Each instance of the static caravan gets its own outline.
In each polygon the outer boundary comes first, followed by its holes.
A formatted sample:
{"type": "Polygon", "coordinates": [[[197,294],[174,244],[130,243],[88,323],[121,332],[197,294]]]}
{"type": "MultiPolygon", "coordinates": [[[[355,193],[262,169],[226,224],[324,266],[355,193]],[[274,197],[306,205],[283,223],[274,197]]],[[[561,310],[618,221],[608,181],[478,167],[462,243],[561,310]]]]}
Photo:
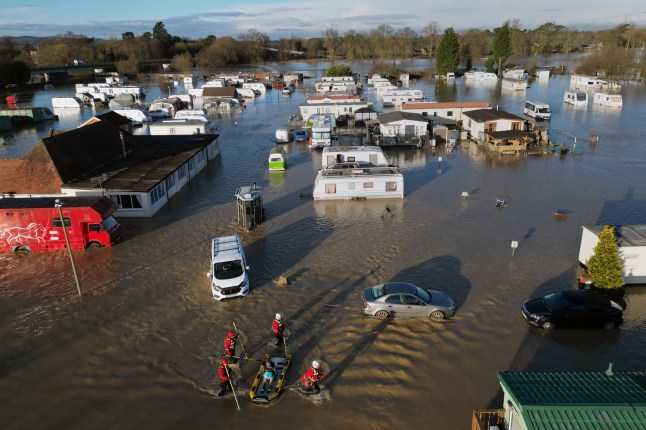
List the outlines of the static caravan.
{"type": "Polygon", "coordinates": [[[505,77],[502,81],[501,87],[504,89],[516,91],[522,91],[526,90],[528,85],[528,81],[524,79],[519,79],[515,78],[505,77]]]}
{"type": "Polygon", "coordinates": [[[267,90],[264,84],[263,83],[255,82],[252,83],[246,82],[242,84],[242,88],[246,88],[254,90],[259,92],[259,96],[265,94],[267,90]]]}
{"type": "Polygon", "coordinates": [[[321,159],[323,168],[329,167],[337,163],[350,163],[352,162],[367,163],[374,166],[388,166],[389,162],[382,149],[377,146],[337,146],[333,147],[324,147],[321,159]]]}
{"type": "Polygon", "coordinates": [[[83,103],[81,99],[77,97],[53,97],[52,100],[52,108],[79,108],[83,107],[83,103]]]}
{"type": "Polygon", "coordinates": [[[150,123],[149,128],[150,135],[184,135],[207,134],[217,134],[217,127],[210,121],[206,121],[199,119],[172,119],[150,123]]]}
{"type": "Polygon", "coordinates": [[[322,169],[318,171],[313,190],[313,200],[361,200],[366,199],[403,198],[404,192],[404,185],[403,176],[396,167],[373,167],[369,168],[335,169],[322,169]]]}
{"type": "Polygon", "coordinates": [[[286,153],[284,147],[275,147],[271,149],[268,161],[268,169],[271,171],[282,171],[286,170],[286,153]]]}
{"type": "Polygon", "coordinates": [[[113,111],[127,118],[132,122],[136,124],[148,123],[153,121],[152,117],[149,115],[148,111],[141,109],[118,109],[113,111]]]}
{"type": "MultiPolygon", "coordinates": [[[[646,284],[646,225],[624,225],[615,227],[615,233],[619,246],[619,253],[623,262],[625,283],[628,284],[646,284]]],[[[578,259],[580,263],[584,265],[594,253],[594,248],[599,241],[598,235],[604,226],[599,226],[587,227],[583,226],[579,255],[578,259]]]]}
{"type": "Polygon", "coordinates": [[[529,101],[525,101],[523,113],[528,116],[535,118],[539,120],[549,120],[551,117],[551,112],[549,104],[537,101],[527,100],[529,101]]]}
{"type": "Polygon", "coordinates": [[[579,90],[567,90],[564,95],[564,102],[570,104],[577,106],[587,106],[588,100],[588,96],[587,92],[579,90]]]}
{"type": "Polygon", "coordinates": [[[623,100],[621,95],[615,94],[611,94],[600,92],[594,94],[593,103],[596,104],[603,105],[601,106],[617,107],[621,108],[623,104],[623,100]]]}
{"type": "Polygon", "coordinates": [[[390,91],[383,95],[382,101],[383,107],[392,106],[400,106],[406,102],[413,102],[422,101],[424,98],[423,94],[421,90],[417,90],[411,89],[412,90],[391,89],[390,91]]]}

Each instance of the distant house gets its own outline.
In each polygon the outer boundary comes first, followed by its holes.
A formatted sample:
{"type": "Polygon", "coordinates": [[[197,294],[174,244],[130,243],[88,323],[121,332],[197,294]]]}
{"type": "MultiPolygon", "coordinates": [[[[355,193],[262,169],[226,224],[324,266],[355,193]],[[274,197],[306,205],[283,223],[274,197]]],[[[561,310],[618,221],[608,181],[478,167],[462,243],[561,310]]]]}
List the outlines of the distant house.
{"type": "Polygon", "coordinates": [[[463,114],[470,111],[484,109],[491,109],[492,107],[491,103],[483,101],[481,102],[406,102],[401,104],[401,111],[411,113],[416,113],[426,117],[432,117],[436,116],[457,121],[463,121],[463,114]]]}
{"type": "Polygon", "coordinates": [[[116,127],[107,120],[93,122],[71,131],[55,133],[36,144],[23,159],[0,159],[0,193],[10,196],[17,196],[29,194],[53,194],[71,196],[108,196],[118,205],[117,216],[136,217],[150,217],[167,203],[169,199],[202,170],[208,162],[220,153],[218,135],[208,134],[185,136],[167,136],[133,135],[116,127]]]}
{"type": "Polygon", "coordinates": [[[312,115],[332,113],[338,117],[344,115],[350,117],[354,117],[356,111],[362,109],[368,108],[369,104],[366,100],[362,100],[360,96],[348,94],[339,94],[335,95],[327,95],[307,97],[305,103],[300,104],[299,111],[303,118],[307,118],[312,115]]]}
{"type": "Polygon", "coordinates": [[[428,136],[430,123],[428,119],[419,114],[400,111],[388,112],[377,117],[380,127],[381,134],[386,137],[415,137],[428,136]]]}
{"type": "Polygon", "coordinates": [[[535,430],[560,429],[597,430],[641,429],[646,428],[646,371],[612,373],[612,364],[606,372],[498,372],[498,378],[504,395],[502,408],[490,410],[473,410],[471,430],[489,430],[495,426],[501,430],[535,430]]]}
{"type": "Polygon", "coordinates": [[[206,103],[214,100],[225,99],[235,99],[242,102],[242,98],[237,91],[235,87],[231,86],[219,87],[209,87],[203,87],[202,98],[203,102],[206,103]]]}
{"type": "Polygon", "coordinates": [[[493,132],[506,131],[514,130],[515,131],[524,131],[526,119],[499,109],[480,109],[468,111],[463,113],[463,129],[469,132],[469,135],[476,140],[482,142],[486,141],[486,134],[493,132]]]}

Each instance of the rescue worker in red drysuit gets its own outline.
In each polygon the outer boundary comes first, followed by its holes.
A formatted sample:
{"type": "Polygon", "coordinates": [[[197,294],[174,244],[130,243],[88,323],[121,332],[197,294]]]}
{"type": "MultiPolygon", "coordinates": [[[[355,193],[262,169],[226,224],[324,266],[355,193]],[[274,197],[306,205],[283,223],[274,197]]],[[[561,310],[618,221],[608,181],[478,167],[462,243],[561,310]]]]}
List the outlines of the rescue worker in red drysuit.
{"type": "Polygon", "coordinates": [[[224,349],[226,357],[230,363],[234,364],[238,361],[235,355],[236,341],[237,337],[238,339],[238,334],[232,331],[230,331],[227,336],[227,337],[224,341],[224,349]]]}
{"type": "Polygon", "coordinates": [[[220,390],[217,394],[217,396],[223,396],[228,390],[232,390],[231,383],[229,379],[228,372],[230,372],[228,365],[228,361],[226,358],[221,360],[220,365],[217,370],[219,378],[220,390]]]}
{"type": "Polygon", "coordinates": [[[283,319],[281,313],[276,313],[274,321],[273,319],[272,328],[275,338],[274,346],[280,347],[279,346],[283,345],[284,340],[283,336],[284,328],[283,319]]]}
{"type": "Polygon", "coordinates": [[[324,379],[324,375],[322,370],[318,361],[314,360],[311,367],[300,379],[300,383],[305,383],[305,391],[309,393],[317,394],[320,392],[320,388],[317,382],[324,379]]]}

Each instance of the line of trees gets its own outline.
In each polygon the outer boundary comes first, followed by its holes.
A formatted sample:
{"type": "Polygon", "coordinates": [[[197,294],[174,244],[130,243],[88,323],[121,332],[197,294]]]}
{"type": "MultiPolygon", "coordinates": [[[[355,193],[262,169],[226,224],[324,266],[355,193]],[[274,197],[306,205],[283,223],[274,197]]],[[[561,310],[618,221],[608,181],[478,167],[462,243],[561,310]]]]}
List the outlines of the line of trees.
{"type": "Polygon", "coordinates": [[[643,47],[646,42],[646,29],[624,24],[602,31],[580,31],[550,22],[541,25],[534,29],[522,29],[518,21],[508,21],[495,30],[469,29],[459,33],[448,27],[441,35],[439,23],[431,22],[418,33],[408,26],[397,30],[388,24],[381,24],[371,31],[359,32],[351,29],[343,34],[332,28],[325,29],[321,37],[307,38],[290,37],[272,41],[266,34],[252,29],[235,37],[229,36],[217,37],[213,36],[192,40],[171,35],[162,22],[157,22],[151,32],[145,32],[138,36],[131,32],[123,33],[121,39],[99,40],[70,32],[44,39],[36,45],[18,46],[8,37],[0,45],[0,75],[3,81],[16,78],[15,73],[5,73],[5,70],[20,70],[19,62],[28,68],[68,65],[75,59],[83,59],[87,64],[114,63],[120,73],[130,75],[139,74],[141,61],[171,59],[173,68],[179,71],[187,71],[196,66],[211,69],[224,66],[268,61],[283,61],[294,58],[342,58],[348,60],[388,60],[421,56],[437,60],[438,71],[452,71],[460,64],[469,68],[474,61],[483,57],[490,57],[488,66],[503,64],[510,57],[529,57],[541,54],[555,53],[568,54],[588,45],[603,54],[590,63],[591,68],[602,68],[611,75],[621,74],[635,47],[643,47]],[[613,58],[617,67],[604,66],[604,58],[613,58]]]}

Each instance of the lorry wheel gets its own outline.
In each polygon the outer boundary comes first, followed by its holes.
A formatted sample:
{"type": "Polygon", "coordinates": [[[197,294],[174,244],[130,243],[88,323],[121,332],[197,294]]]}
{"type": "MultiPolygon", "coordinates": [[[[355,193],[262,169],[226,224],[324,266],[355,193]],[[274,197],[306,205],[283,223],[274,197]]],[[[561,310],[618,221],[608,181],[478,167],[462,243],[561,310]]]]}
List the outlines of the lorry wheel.
{"type": "Polygon", "coordinates": [[[100,248],[101,246],[102,245],[98,242],[93,241],[88,244],[88,248],[100,248]]]}
{"type": "Polygon", "coordinates": [[[25,255],[29,253],[30,251],[29,247],[25,246],[17,246],[14,250],[14,251],[16,254],[25,255]]]}

